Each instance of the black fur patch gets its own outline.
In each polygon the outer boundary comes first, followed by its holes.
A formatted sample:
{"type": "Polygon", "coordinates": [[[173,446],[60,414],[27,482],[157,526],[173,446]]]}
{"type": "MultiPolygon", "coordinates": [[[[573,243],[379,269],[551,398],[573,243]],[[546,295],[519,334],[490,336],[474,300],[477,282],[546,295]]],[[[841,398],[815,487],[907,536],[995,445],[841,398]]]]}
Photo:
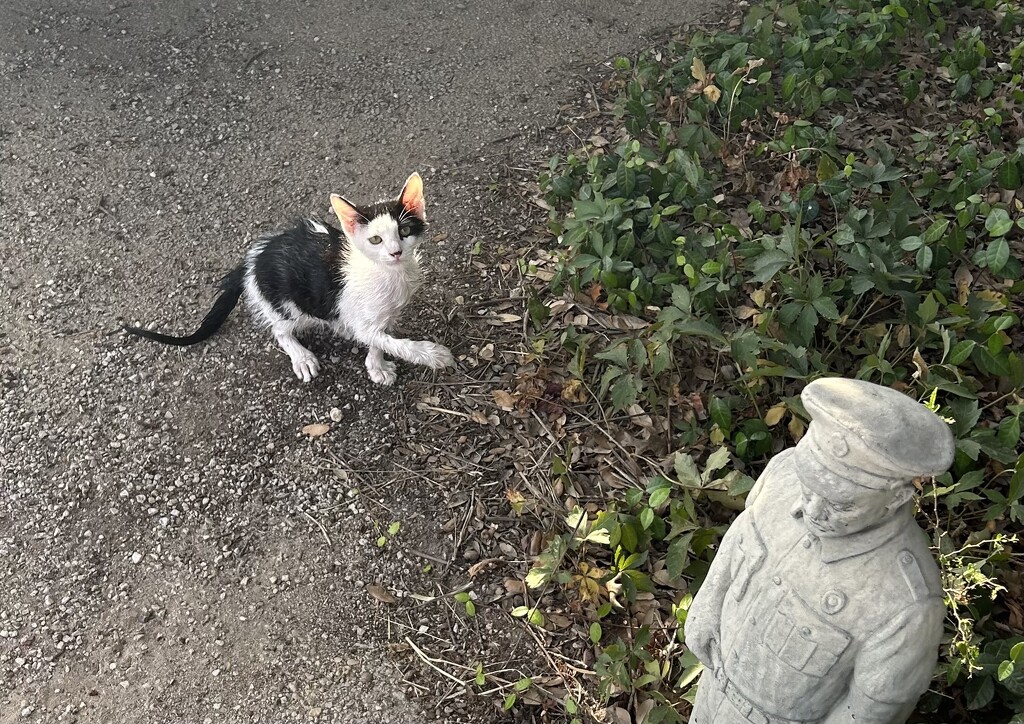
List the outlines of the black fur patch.
{"type": "Polygon", "coordinates": [[[277,311],[287,318],[293,316],[285,308],[286,302],[293,302],[304,314],[326,320],[337,318],[336,304],[343,288],[339,262],[343,244],[342,233],[328,224],[323,224],[328,234],[314,232],[305,221],[299,220],[292,227],[269,236],[262,250],[255,259],[253,271],[259,290],[277,311]]]}
{"type": "Polygon", "coordinates": [[[359,206],[355,208],[367,222],[380,216],[390,215],[400,227],[407,226],[410,232],[404,236],[420,236],[426,228],[426,223],[412,212],[407,211],[399,201],[386,201],[364,207],[359,206]]]}

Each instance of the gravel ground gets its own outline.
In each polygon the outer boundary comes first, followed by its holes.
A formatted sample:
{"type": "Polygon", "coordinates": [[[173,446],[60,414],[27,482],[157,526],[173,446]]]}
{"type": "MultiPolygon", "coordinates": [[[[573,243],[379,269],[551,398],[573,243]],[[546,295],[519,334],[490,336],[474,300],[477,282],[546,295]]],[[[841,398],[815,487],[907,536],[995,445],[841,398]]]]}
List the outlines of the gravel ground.
{"type": "MultiPolygon", "coordinates": [[[[393,619],[366,586],[438,592],[427,556],[450,560],[453,535],[441,527],[462,500],[393,473],[394,446],[424,434],[407,415],[427,383],[459,380],[460,371],[438,376],[403,365],[394,389],[370,385],[358,350],[322,338],[311,345],[327,363],[320,378],[306,386],[293,377],[286,357],[238,311],[212,343],[179,351],[122,335],[118,325],[137,321],[183,332],[197,322],[212,300],[211,282],[236,263],[254,235],[299,214],[327,214],[329,191],[368,201],[396,192],[411,169],[424,173],[432,239],[423,249],[432,280],[407,328],[415,335],[443,341],[465,356],[451,319],[459,291],[488,283],[486,274],[456,275],[470,248],[515,221],[515,208],[489,209],[488,155],[513,136],[517,153],[543,152],[531,146],[588,64],[640,43],[644,33],[694,18],[693,0],[526,0],[455,4],[263,2],[3,2],[0,8],[0,417],[0,721],[138,722],[428,722],[499,721],[499,713],[429,707],[430,682],[416,686],[388,651],[398,626],[419,630],[431,624],[393,619]],[[332,425],[327,435],[311,440],[301,429],[314,421],[332,425]],[[381,547],[378,537],[396,519],[404,529],[381,547]]],[[[485,647],[493,629],[476,630],[485,647]]]]}

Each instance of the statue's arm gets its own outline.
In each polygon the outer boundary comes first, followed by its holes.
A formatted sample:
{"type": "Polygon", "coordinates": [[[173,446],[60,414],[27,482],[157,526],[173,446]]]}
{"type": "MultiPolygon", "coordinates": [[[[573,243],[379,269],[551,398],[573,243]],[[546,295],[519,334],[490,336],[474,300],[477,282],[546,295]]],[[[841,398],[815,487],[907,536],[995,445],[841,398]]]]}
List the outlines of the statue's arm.
{"type": "Polygon", "coordinates": [[[731,579],[732,557],[738,553],[729,535],[727,534],[709,569],[708,573],[696,595],[688,611],[684,629],[686,645],[708,669],[716,669],[719,663],[721,634],[721,613],[731,579]]]}
{"type": "Polygon", "coordinates": [[[940,599],[930,598],[910,605],[873,635],[858,654],[850,687],[821,724],[902,724],[913,710],[919,697],[926,690],[934,672],[938,647],[943,628],[944,607],[940,599]]]}

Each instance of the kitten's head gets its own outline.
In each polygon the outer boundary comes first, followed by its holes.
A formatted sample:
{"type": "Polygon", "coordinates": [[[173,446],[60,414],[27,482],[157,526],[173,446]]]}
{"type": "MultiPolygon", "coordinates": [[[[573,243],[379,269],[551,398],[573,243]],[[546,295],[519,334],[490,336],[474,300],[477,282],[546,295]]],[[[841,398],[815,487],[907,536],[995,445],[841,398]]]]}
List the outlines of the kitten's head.
{"type": "Polygon", "coordinates": [[[332,207],[340,222],[344,233],[353,248],[375,262],[382,264],[399,264],[418,244],[426,227],[422,179],[415,171],[408,178],[397,200],[380,202],[366,207],[356,206],[340,195],[332,194],[330,198],[332,207]]]}

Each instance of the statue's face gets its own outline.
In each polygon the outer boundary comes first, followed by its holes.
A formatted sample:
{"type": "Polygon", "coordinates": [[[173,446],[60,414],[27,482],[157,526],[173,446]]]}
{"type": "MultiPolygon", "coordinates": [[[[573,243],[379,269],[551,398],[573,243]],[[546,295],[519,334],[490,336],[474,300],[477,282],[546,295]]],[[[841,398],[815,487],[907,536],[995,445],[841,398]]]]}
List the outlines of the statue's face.
{"type": "Polygon", "coordinates": [[[820,537],[841,537],[863,531],[879,524],[902,504],[901,497],[888,490],[874,490],[850,484],[832,486],[828,492],[814,491],[802,484],[801,506],[803,519],[809,531],[820,537]]]}

